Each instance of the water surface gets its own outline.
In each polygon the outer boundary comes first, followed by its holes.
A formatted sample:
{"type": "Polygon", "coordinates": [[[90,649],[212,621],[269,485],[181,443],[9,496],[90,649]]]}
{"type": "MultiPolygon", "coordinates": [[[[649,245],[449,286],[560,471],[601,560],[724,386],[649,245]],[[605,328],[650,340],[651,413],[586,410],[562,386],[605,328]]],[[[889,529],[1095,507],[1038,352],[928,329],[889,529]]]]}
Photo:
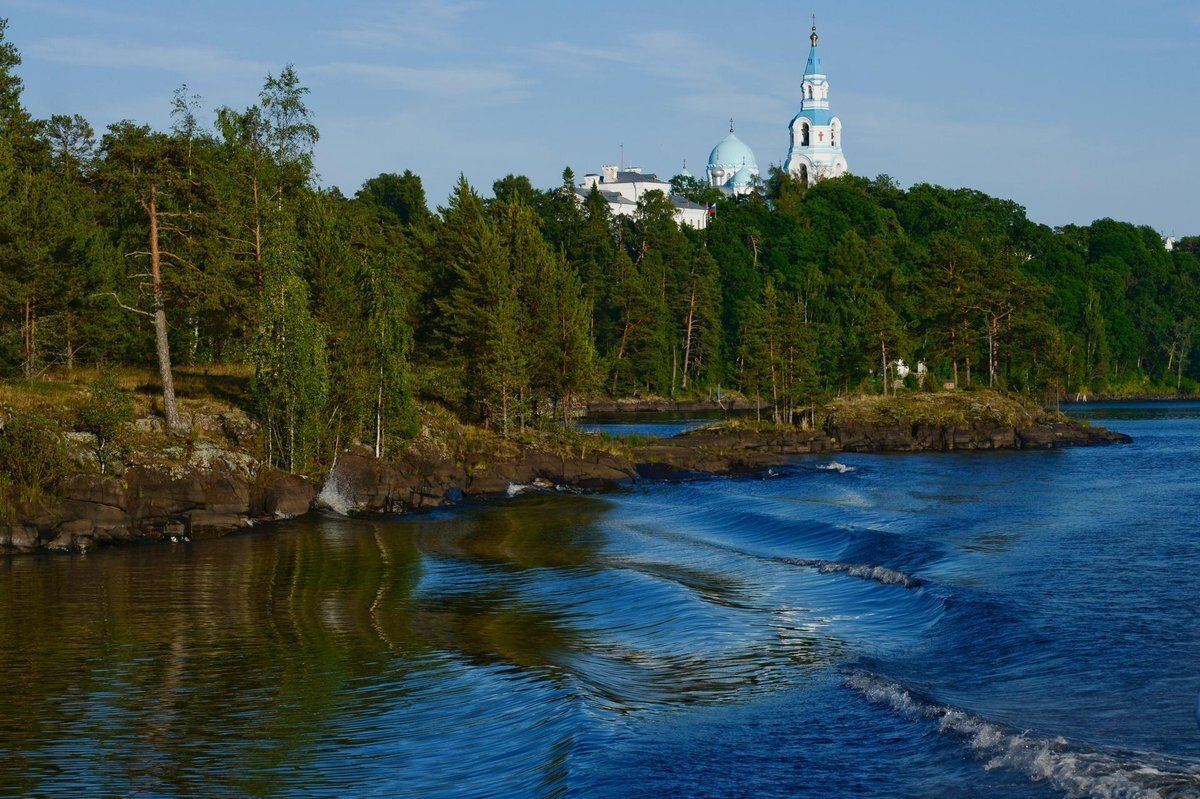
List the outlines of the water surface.
{"type": "Polygon", "coordinates": [[[723,796],[1200,796],[1200,732],[1194,710],[1200,689],[1200,470],[1200,404],[1070,409],[1135,436],[1132,446],[1043,452],[860,455],[801,459],[769,479],[715,479],[679,485],[645,485],[603,496],[539,493],[420,516],[364,519],[314,515],[219,540],[106,549],[84,555],[19,557],[0,562],[0,676],[6,688],[0,723],[0,796],[723,796]]]}

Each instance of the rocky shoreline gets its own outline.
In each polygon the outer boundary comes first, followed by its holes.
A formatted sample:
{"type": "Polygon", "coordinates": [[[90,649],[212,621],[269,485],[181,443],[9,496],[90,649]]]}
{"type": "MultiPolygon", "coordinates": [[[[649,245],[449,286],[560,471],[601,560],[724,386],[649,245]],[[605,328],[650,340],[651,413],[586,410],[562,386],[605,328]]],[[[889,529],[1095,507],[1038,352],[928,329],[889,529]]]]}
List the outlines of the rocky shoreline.
{"type": "Polygon", "coordinates": [[[639,480],[681,480],[721,475],[761,473],[798,455],[846,452],[929,452],[1032,449],[1129,443],[1130,437],[1066,420],[1019,427],[987,421],[956,425],[840,423],[823,430],[751,429],[732,425],[707,427],[631,448],[623,454],[600,450],[559,453],[520,447],[514,457],[486,459],[463,455],[411,454],[385,461],[360,448],[343,454],[322,482],[272,470],[259,470],[242,452],[175,467],[132,467],[118,477],[79,473],[62,482],[56,499],[20,509],[16,521],[0,522],[0,554],[53,550],[85,550],[97,544],[129,540],[177,540],[224,535],[258,523],[301,515],[321,506],[347,513],[401,513],[453,504],[463,500],[507,495],[518,486],[561,486],[601,491],[639,480]]]}
{"type": "Polygon", "coordinates": [[[673,400],[665,398],[644,398],[596,399],[588,401],[584,407],[586,415],[604,414],[671,413],[713,413],[746,412],[753,411],[756,406],[754,401],[737,394],[730,394],[721,399],[695,400],[673,400]]]}

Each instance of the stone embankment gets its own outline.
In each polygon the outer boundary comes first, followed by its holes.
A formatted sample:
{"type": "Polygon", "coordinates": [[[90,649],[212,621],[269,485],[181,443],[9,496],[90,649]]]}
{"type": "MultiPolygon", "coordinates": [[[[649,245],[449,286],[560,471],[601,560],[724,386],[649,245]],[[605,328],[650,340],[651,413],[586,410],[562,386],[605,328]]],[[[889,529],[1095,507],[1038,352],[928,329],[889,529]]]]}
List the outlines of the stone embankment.
{"type": "Polygon", "coordinates": [[[489,459],[411,454],[395,460],[378,460],[365,449],[344,453],[321,485],[298,476],[258,467],[245,453],[231,452],[183,466],[133,467],[116,476],[78,474],[64,481],[55,499],[19,509],[16,521],[0,522],[0,554],[42,549],[77,550],[116,540],[166,540],[221,535],[264,521],[297,516],[323,504],[344,512],[397,513],[455,503],[461,500],[508,494],[515,486],[564,486],[600,491],[639,479],[679,480],[716,475],[760,473],[786,462],[790,456],[842,452],[890,452],[1025,449],[1129,443],[1129,436],[1058,420],[1022,428],[989,422],[950,426],[846,423],[823,430],[708,427],[631,449],[624,455],[600,450],[567,455],[523,448],[511,457],[489,459]]]}

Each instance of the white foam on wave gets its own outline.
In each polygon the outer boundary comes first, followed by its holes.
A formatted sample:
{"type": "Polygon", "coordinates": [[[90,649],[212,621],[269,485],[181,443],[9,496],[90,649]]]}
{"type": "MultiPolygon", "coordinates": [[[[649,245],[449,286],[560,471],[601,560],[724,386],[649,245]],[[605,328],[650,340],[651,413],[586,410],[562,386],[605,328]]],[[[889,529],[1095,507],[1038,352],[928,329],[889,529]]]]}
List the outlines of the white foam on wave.
{"type": "Polygon", "coordinates": [[[331,510],[339,515],[348,516],[355,508],[354,504],[344,491],[335,466],[328,475],[316,499],[316,505],[331,510]]]}
{"type": "Polygon", "coordinates": [[[896,585],[908,588],[917,588],[922,584],[919,579],[900,571],[886,567],[867,564],[841,563],[833,561],[806,559],[782,558],[779,560],[793,565],[817,569],[822,574],[843,573],[854,577],[873,581],[882,585],[896,585]]]}
{"type": "Polygon", "coordinates": [[[852,473],[857,471],[856,467],[848,466],[837,461],[833,461],[827,464],[818,465],[816,468],[820,470],[837,472],[841,474],[852,473]]]}
{"type": "Polygon", "coordinates": [[[513,497],[526,492],[534,490],[534,486],[527,484],[510,483],[507,488],[506,491],[508,497],[513,497]]]}
{"type": "Polygon", "coordinates": [[[1200,796],[1200,764],[1151,753],[1107,753],[1074,746],[1062,737],[1040,737],[1027,732],[1017,732],[963,711],[922,701],[901,686],[864,672],[852,672],[844,683],[873,703],[885,706],[911,720],[926,720],[936,724],[940,733],[956,735],[979,757],[986,760],[984,769],[1008,768],[1022,773],[1035,782],[1045,782],[1072,799],[1099,797],[1103,799],[1163,799],[1167,797],[1200,796]]]}

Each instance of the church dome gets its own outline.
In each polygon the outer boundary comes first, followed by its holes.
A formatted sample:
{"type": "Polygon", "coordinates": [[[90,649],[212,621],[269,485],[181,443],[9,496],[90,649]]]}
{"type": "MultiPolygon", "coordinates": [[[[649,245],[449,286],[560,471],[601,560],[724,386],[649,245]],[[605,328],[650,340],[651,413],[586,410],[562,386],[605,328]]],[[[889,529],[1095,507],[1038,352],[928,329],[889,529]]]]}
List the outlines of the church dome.
{"type": "Polygon", "coordinates": [[[755,176],[749,167],[743,166],[733,177],[730,181],[729,186],[736,189],[749,187],[754,183],[755,176]]]}
{"type": "Polygon", "coordinates": [[[757,168],[754,155],[750,148],[735,135],[732,131],[713,149],[710,155],[708,165],[709,169],[718,168],[735,168],[747,167],[757,168]]]}

